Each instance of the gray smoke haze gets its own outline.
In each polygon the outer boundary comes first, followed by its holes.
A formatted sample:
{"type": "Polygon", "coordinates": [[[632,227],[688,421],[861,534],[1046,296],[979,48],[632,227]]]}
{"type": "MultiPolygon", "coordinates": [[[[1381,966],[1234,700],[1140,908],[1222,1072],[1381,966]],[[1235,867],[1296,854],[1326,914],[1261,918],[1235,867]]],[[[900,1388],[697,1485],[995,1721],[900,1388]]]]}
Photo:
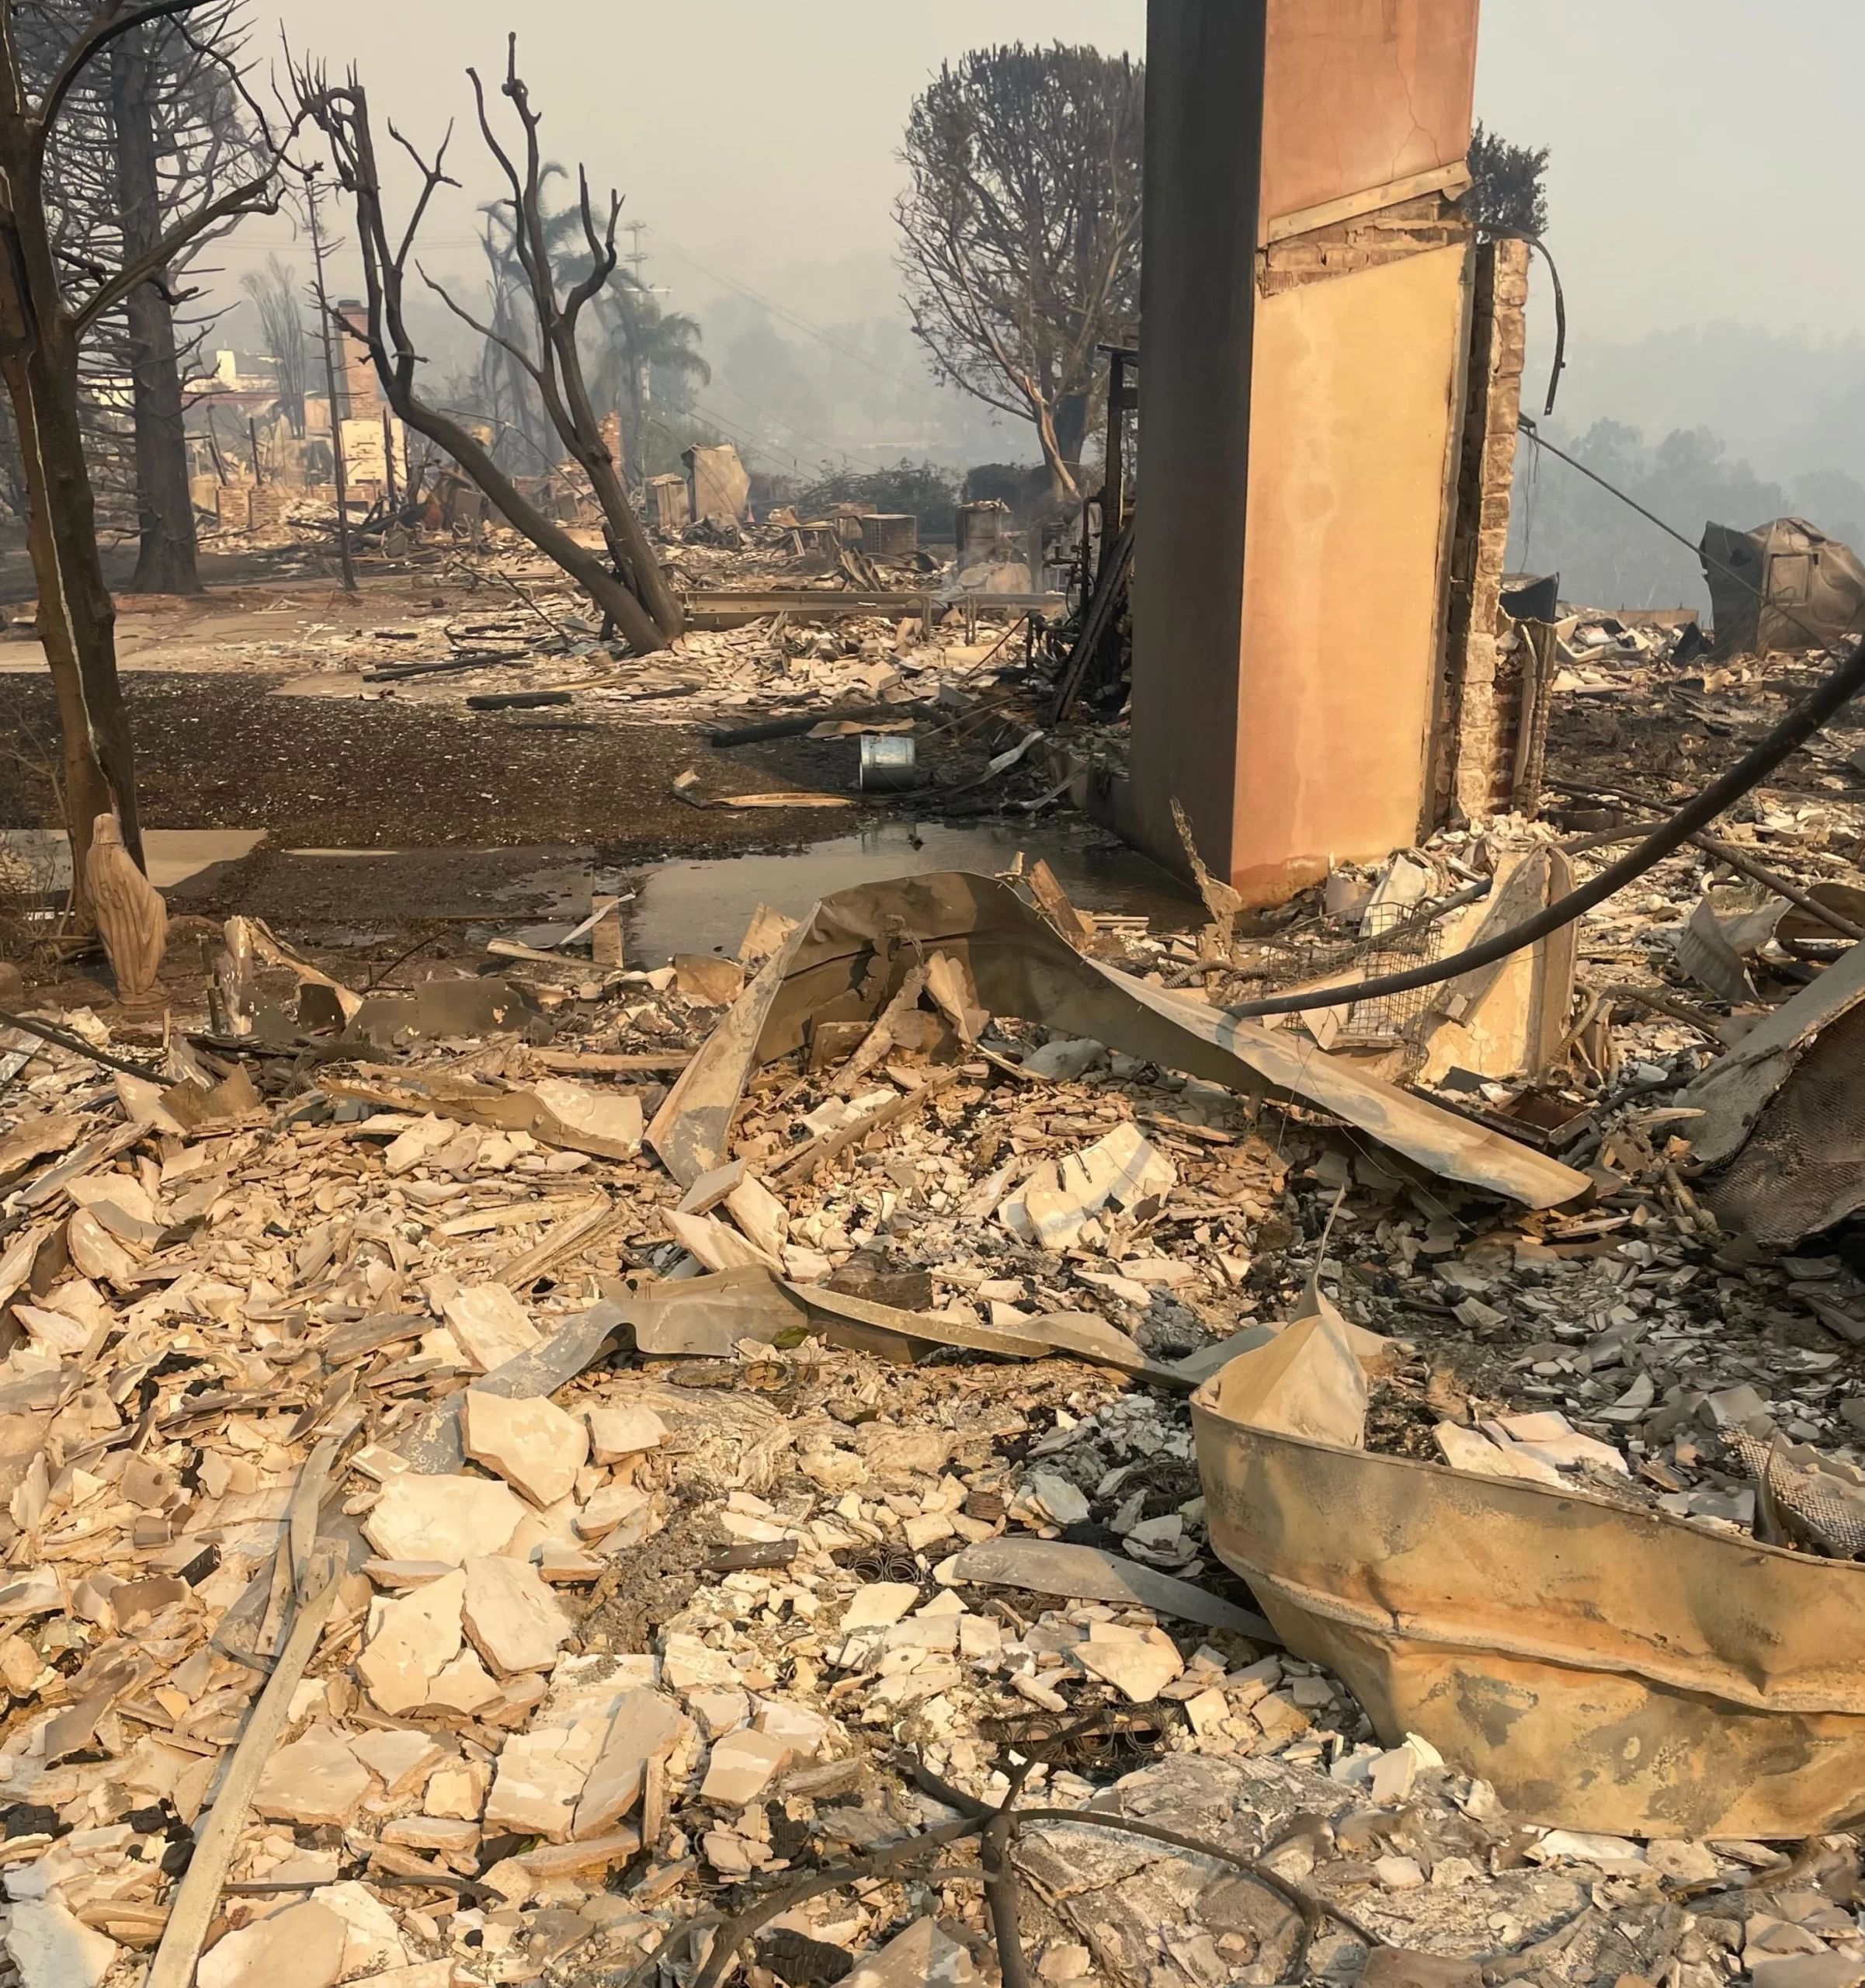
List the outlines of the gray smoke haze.
{"type": "MultiPolygon", "coordinates": [[[[495,82],[513,25],[548,152],[623,190],[647,279],[701,320],[715,379],[699,400],[766,467],[811,469],[825,457],[1034,460],[1029,432],[929,383],[898,302],[891,208],[903,176],[896,154],[908,100],[944,59],[994,40],[1069,39],[1138,55],[1144,46],[1144,0],[953,0],[842,12],[745,0],[678,5],[560,0],[535,10],[490,0],[293,0],[255,19],[255,49],[290,45],[360,69],[375,105],[426,145],[456,121],[450,165],[464,186],[439,201],[424,238],[428,270],[472,295],[480,282],[475,207],[498,187],[472,123],[467,62],[495,82]]],[[[1485,0],[1480,43],[1477,114],[1514,142],[1550,146],[1550,240],[1568,290],[1570,363],[1551,431],[1648,486],[1689,534],[1711,516],[1751,525],[1771,506],[1804,509],[1831,530],[1865,530],[1865,263],[1854,252],[1852,83],[1865,51],[1865,11],[1853,0],[1804,0],[1785,15],[1738,0],[1485,0]]],[[[1571,592],[1625,600],[1697,597],[1690,559],[1570,488],[1573,473],[1544,461],[1518,507],[1517,556],[1567,574],[1571,592]]],[[[308,263],[284,217],[250,222],[216,252],[228,287],[269,252],[308,263]]],[[[1548,356],[1548,286],[1536,271],[1528,406],[1538,412],[1548,356]]],[[[438,361],[465,360],[473,342],[436,307],[421,322],[438,361]]]]}

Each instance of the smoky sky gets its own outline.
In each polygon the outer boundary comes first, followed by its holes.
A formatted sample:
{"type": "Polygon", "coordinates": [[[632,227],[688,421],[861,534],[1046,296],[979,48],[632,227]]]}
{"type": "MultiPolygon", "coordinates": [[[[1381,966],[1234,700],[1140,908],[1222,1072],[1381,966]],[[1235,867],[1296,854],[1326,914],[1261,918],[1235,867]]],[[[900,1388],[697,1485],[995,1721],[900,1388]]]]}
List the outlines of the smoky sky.
{"type": "MultiPolygon", "coordinates": [[[[624,220],[643,224],[623,243],[672,308],[697,311],[751,293],[782,308],[785,331],[900,316],[891,208],[903,179],[896,152],[909,99],[944,60],[996,40],[1068,39],[1137,55],[1144,50],[1145,0],[875,0],[855,11],[773,0],[551,0],[525,9],[495,0],[287,0],[276,13],[255,9],[253,47],[262,78],[281,39],[342,70],[355,63],[377,110],[429,149],[453,122],[449,165],[464,188],[441,196],[423,238],[422,259],[433,276],[478,285],[475,207],[499,186],[475,129],[465,65],[475,63],[496,92],[510,28],[544,123],[544,152],[624,193],[624,220]]],[[[1777,372],[1806,350],[1849,377],[1865,308],[1853,78],[1865,70],[1865,8],[1858,0],[1798,0],[1790,9],[1724,0],[1485,0],[1479,39],[1476,113],[1513,141],[1551,148],[1549,241],[1565,281],[1573,360],[1565,413],[1582,422],[1603,413],[1662,429],[1704,419],[1766,457],[1771,432],[1790,418],[1818,435],[1818,408],[1780,416],[1728,335],[1741,326],[1777,372]],[[1724,344],[1681,365],[1664,340],[1700,335],[1724,344]]],[[[306,262],[283,217],[252,219],[214,252],[224,291],[271,250],[306,262]]],[[[1546,367],[1548,287],[1534,275],[1531,367],[1546,367]]]]}

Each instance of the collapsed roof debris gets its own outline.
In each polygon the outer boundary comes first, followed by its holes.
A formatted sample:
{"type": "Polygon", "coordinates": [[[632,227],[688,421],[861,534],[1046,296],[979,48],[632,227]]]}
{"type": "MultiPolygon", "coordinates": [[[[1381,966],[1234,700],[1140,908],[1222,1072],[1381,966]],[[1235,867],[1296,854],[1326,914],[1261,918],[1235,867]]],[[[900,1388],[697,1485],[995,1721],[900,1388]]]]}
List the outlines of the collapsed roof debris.
{"type": "MultiPolygon", "coordinates": [[[[1415,91],[1381,52],[1373,109],[1436,162],[1383,189],[1290,176],[1269,161],[1260,404],[1298,490],[1319,468],[1356,515],[1328,555],[1362,583],[1310,586],[1318,541],[1300,532],[1251,555],[1253,652],[1320,655],[1387,670],[1379,700],[1353,670],[1257,673],[1239,742],[1258,756],[1245,791],[1218,766],[1208,793],[1147,791],[1155,847],[1187,858],[1207,916],[1155,930],[1130,906],[1091,910],[1029,840],[990,875],[925,864],[758,908],[741,943],[682,933],[665,965],[633,961],[618,874],[566,769],[720,838],[981,810],[1111,812],[1122,784],[1127,579],[1195,582],[1235,610],[1236,569],[1190,529],[1136,551],[1111,416],[1110,487],[1066,557],[994,514],[959,523],[948,562],[903,513],[750,509],[728,448],[646,493],[686,632],[645,654],[616,641],[448,471],[416,502],[392,422],[383,430],[380,556],[407,562],[364,603],[183,611],[161,631],[169,669],[266,679],[306,701],[422,718],[457,752],[388,756],[346,790],[478,865],[529,743],[578,841],[575,909],[551,926],[488,915],[485,878],[365,944],[226,887],[212,920],[163,921],[142,894],[106,937],[117,994],[68,978],[0,1013],[0,1936],[24,1988],[1858,1988],[1865,1270],[1852,1052],[1864,902],[1858,755],[1835,739],[1865,659],[1702,652],[1690,619],[1564,608],[1553,581],[1502,593],[1525,247],[1478,247],[1460,206],[1467,89],[1415,91]],[[1325,781],[1255,721],[1294,711],[1328,748],[1325,781]],[[1419,752],[1391,752],[1398,689],[1417,707],[1419,752]],[[1312,796],[1370,812],[1346,846],[1312,796]]],[[[597,514],[552,471],[521,494],[594,556],[597,514]]],[[[282,542],[325,524],[245,490],[228,523],[282,542]]],[[[1189,210],[1258,257],[1190,175],[1189,210]]],[[[1186,314],[1234,388],[1235,341],[1186,314]]],[[[1421,35],[1419,62],[1473,58],[1474,41],[1421,35]]],[[[1325,35],[1297,35],[1302,74],[1341,61],[1325,35]]],[[[1191,739],[1183,695],[1159,700],[1175,751],[1191,739]]],[[[1253,503],[1260,523],[1313,514],[1305,502],[1253,503]]]]}
{"type": "MultiPolygon", "coordinates": [[[[1673,950],[1718,859],[1689,845],[1577,928],[1575,1026],[1516,1035],[1485,1076],[1447,1059],[1447,1011],[1312,1006],[1271,1027],[1224,1016],[1252,989],[1360,979],[1401,923],[1454,951],[1507,906],[1524,849],[1587,872],[1601,859],[1529,825],[1447,834],[1370,872],[1346,869],[1286,911],[1168,940],[1079,915],[1054,878],[922,876],[839,893],[797,922],[761,912],[741,956],[646,971],[566,946],[498,946],[498,975],[369,995],[248,919],[221,932],[212,1019],[155,1061],[90,1011],[33,1014],[2,1038],[13,1111],[0,1149],[5,1399],[7,1941],[24,1980],[187,1979],[459,1983],[755,1969],[779,1980],[988,1973],[1006,1885],[1041,1979],[1139,1984],[1345,1969],[1393,1948],[1584,1979],[1636,1959],[1686,1984],[1852,1948],[1853,1761],[1849,1659],[1865,1411],[1851,1394],[1865,1292],[1835,1255],[1768,1264],[1690,1184],[1719,1113],[1766,1127],[1777,1070],[1846,1010],[1853,968],[1802,963],[1774,923],[1745,954],[1755,1001],[1811,979],[1728,1053],[1673,950]]],[[[1810,867],[1802,817],[1776,799],[1754,811],[1776,873],[1810,867]]],[[[1477,1043],[1495,980],[1465,989],[1458,1041],[1477,1043]]],[[[1629,661],[1612,693],[1637,701],[1655,666],[1629,661]]]]}

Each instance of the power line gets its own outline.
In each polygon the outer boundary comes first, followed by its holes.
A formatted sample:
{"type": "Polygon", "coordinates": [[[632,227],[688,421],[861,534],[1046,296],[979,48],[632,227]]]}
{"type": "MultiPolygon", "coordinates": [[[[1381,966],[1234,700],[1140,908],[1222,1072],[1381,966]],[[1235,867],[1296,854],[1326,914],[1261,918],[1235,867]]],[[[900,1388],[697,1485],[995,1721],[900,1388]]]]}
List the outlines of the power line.
{"type": "Polygon", "coordinates": [[[840,454],[845,461],[859,463],[872,470],[884,472],[893,467],[841,447],[809,433],[759,405],[722,377],[716,377],[713,384],[725,389],[766,420],[771,421],[812,446],[825,450],[832,456],[840,454]]]}
{"type": "Polygon", "coordinates": [[[897,374],[814,323],[759,294],[749,287],[703,262],[658,229],[650,228],[662,242],[683,261],[830,347],[896,384],[932,400],[939,398],[936,391],[925,381],[914,381],[897,374]]]}

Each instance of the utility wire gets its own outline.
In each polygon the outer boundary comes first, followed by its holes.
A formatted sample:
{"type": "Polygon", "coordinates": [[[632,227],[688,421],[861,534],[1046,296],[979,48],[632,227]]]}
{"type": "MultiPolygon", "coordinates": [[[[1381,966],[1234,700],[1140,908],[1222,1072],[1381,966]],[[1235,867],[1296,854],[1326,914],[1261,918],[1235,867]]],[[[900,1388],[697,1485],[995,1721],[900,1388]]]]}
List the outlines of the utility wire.
{"type": "Polygon", "coordinates": [[[869,468],[884,472],[894,467],[849,450],[840,445],[828,443],[803,430],[754,401],[721,376],[712,383],[744,402],[754,412],[797,436],[799,439],[832,455],[841,455],[846,461],[859,463],[869,468]]]}
{"type": "Polygon", "coordinates": [[[1808,699],[1785,718],[1721,777],[1679,810],[1630,853],[1590,881],[1526,920],[1478,945],[1424,967],[1358,982],[1245,1003],[1224,1011],[1233,1020],[1291,1013],[1392,996],[1436,984],[1499,961],[1558,930],[1630,884],[1684,844],[1753,788],[1865,687],[1865,642],[1860,642],[1808,699]]]}
{"type": "Polygon", "coordinates": [[[756,292],[749,287],[703,262],[656,228],[648,229],[679,259],[835,350],[864,366],[877,374],[928,398],[938,400],[937,391],[924,381],[916,382],[896,373],[809,320],[756,292]]]}

